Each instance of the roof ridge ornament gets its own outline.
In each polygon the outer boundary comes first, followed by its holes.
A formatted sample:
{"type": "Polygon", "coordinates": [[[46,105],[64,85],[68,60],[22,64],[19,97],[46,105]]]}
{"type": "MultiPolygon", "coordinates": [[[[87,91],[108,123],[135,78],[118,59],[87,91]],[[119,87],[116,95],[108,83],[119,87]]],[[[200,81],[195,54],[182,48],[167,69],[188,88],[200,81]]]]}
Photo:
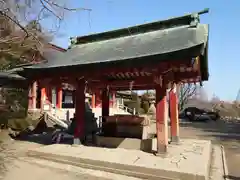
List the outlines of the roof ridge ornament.
{"type": "Polygon", "coordinates": [[[199,15],[209,13],[209,8],[207,8],[203,9],[203,10],[198,12],[197,14],[199,15]]]}
{"type": "Polygon", "coordinates": [[[197,26],[200,22],[200,18],[198,13],[195,13],[191,15],[192,19],[191,24],[190,22],[190,27],[197,27],[197,26]]]}
{"type": "Polygon", "coordinates": [[[205,8],[204,10],[194,13],[191,14],[192,22],[191,20],[190,27],[197,27],[197,26],[200,22],[200,15],[204,14],[209,13],[209,8],[205,8]]]}

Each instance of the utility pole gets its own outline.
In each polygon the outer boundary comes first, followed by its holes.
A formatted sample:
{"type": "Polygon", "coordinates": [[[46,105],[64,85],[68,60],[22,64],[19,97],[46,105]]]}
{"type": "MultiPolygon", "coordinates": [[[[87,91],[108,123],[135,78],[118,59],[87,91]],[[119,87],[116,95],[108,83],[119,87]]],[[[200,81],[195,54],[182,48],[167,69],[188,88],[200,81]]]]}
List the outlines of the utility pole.
{"type": "Polygon", "coordinates": [[[237,94],[236,101],[239,102],[240,102],[240,89],[239,89],[237,94]]]}

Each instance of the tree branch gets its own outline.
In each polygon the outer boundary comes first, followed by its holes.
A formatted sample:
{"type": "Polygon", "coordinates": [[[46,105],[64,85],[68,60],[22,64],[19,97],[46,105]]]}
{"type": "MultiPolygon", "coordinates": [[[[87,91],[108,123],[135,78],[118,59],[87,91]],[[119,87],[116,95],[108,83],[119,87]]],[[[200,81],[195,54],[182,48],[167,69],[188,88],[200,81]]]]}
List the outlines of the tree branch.
{"type": "Polygon", "coordinates": [[[77,11],[81,10],[88,11],[92,11],[92,9],[86,8],[70,8],[61,6],[58,4],[52,1],[47,0],[43,0],[50,5],[50,4],[62,9],[69,11],[77,11]]]}
{"type": "MultiPolygon", "coordinates": [[[[79,11],[77,10],[91,11],[91,9],[85,8],[72,8],[66,7],[52,0],[29,0],[29,2],[33,2],[34,4],[26,2],[23,4],[18,4],[18,1],[14,4],[9,3],[9,1],[5,0],[0,0],[0,21],[6,22],[6,27],[1,27],[0,32],[0,52],[5,55],[8,54],[12,56],[17,56],[23,54],[27,51],[32,50],[41,52],[42,48],[46,42],[46,38],[45,33],[40,30],[42,29],[34,28],[30,23],[34,21],[39,22],[45,18],[40,16],[49,14],[57,18],[57,24],[56,29],[59,30],[61,21],[63,20],[64,16],[60,11],[79,11]],[[22,21],[29,24],[25,26],[21,23],[22,21]],[[35,21],[31,16],[35,17],[35,21]],[[23,31],[25,33],[20,33],[23,31]],[[26,17],[29,16],[30,18],[26,17]]],[[[57,31],[51,31],[52,34],[57,31]]]]}
{"type": "Polygon", "coordinates": [[[28,32],[19,22],[15,20],[4,12],[0,10],[0,15],[4,16],[5,17],[14,23],[19,27],[26,33],[26,37],[30,36],[29,35],[28,32]]]}
{"type": "Polygon", "coordinates": [[[56,17],[59,19],[61,19],[63,18],[59,16],[49,8],[43,3],[45,2],[51,6],[51,4],[49,4],[49,2],[45,0],[40,0],[41,4],[42,4],[43,8],[47,10],[51,13],[56,17]]]}
{"type": "Polygon", "coordinates": [[[185,85],[181,85],[179,88],[179,96],[178,94],[179,98],[178,96],[179,102],[179,107],[181,111],[184,106],[188,101],[196,92],[196,85],[190,84],[183,84],[185,85]]]}

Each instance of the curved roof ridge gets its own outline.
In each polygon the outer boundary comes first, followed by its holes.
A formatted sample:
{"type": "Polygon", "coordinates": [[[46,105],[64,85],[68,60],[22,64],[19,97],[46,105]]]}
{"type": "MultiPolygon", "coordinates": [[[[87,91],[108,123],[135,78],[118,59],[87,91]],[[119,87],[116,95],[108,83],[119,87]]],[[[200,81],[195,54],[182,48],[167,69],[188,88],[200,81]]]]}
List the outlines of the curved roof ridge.
{"type": "Polygon", "coordinates": [[[200,15],[209,12],[209,9],[205,9],[203,10],[198,12],[185,15],[171,18],[164,20],[156,21],[148,23],[138,25],[119,29],[108,31],[93,34],[71,38],[70,38],[73,45],[83,44],[93,42],[111,39],[127,36],[132,35],[136,35],[136,34],[165,29],[177,27],[182,26],[191,25],[189,26],[196,24],[200,22],[200,15]]]}

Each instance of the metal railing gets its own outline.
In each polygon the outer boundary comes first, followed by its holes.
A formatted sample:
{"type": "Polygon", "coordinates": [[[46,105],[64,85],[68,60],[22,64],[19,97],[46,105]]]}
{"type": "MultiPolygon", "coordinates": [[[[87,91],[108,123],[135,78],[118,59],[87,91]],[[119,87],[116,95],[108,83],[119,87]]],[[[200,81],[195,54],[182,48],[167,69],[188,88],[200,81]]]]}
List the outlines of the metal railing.
{"type": "Polygon", "coordinates": [[[48,122],[52,124],[52,125],[56,124],[66,129],[67,129],[70,124],[68,124],[68,123],[64,121],[59,119],[59,118],[55,116],[50,112],[45,112],[43,113],[43,117],[46,123],[47,122],[48,122]]]}
{"type": "Polygon", "coordinates": [[[132,109],[128,107],[123,104],[118,104],[118,108],[124,110],[124,111],[134,115],[136,114],[136,112],[135,108],[132,109]]]}

